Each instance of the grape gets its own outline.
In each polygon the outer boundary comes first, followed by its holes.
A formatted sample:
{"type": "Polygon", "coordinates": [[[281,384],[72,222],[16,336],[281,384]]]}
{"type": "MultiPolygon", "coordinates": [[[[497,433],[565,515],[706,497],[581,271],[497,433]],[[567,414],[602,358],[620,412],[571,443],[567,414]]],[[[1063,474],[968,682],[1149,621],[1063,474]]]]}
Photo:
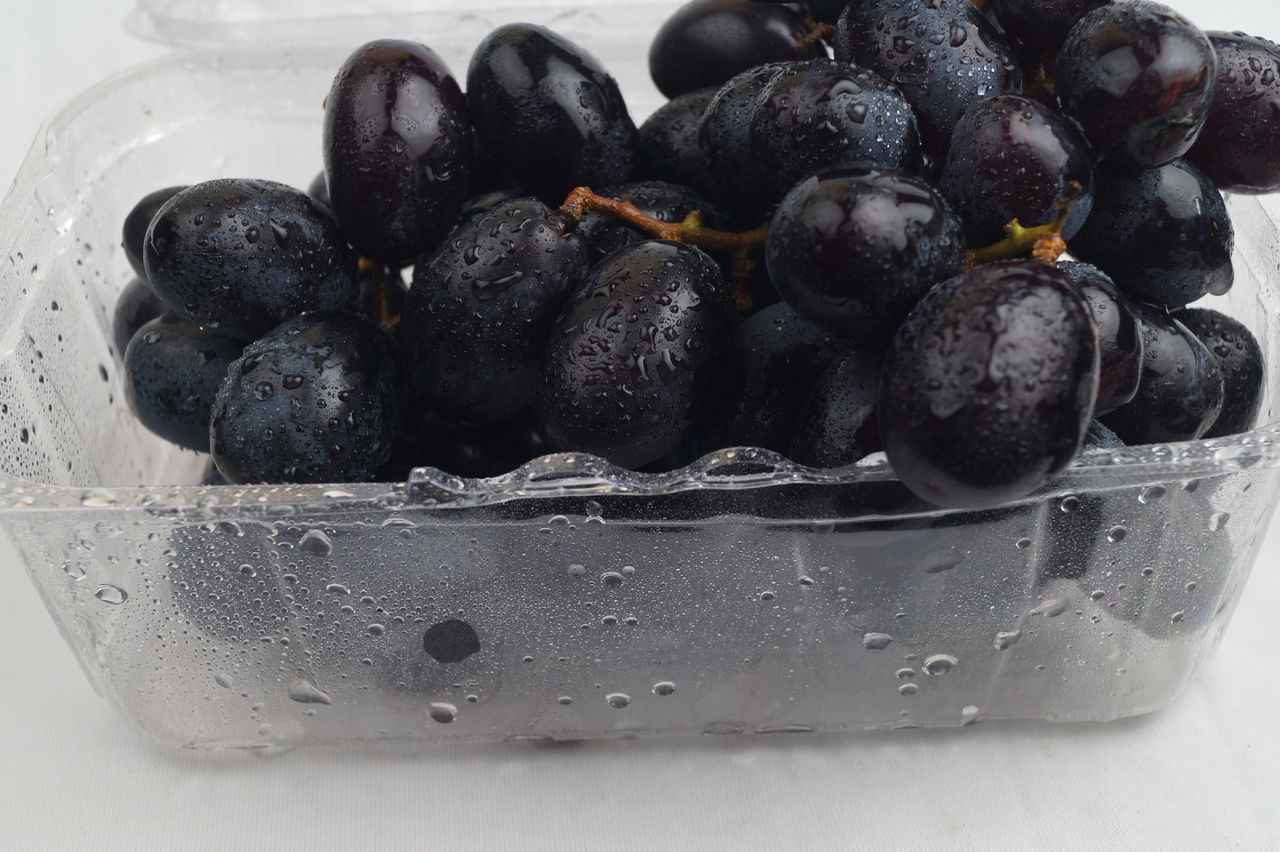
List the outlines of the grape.
{"type": "Polygon", "coordinates": [[[720,85],[741,72],[764,63],[825,56],[825,48],[819,39],[811,37],[803,17],[788,6],[759,4],[746,0],[693,0],[684,4],[662,25],[651,42],[648,61],[650,73],[655,84],[664,95],[671,98],[696,89],[720,85]]]}
{"type": "Polygon", "coordinates": [[[1082,17],[1092,11],[1111,2],[1111,0],[990,0],[989,7],[1004,30],[1040,57],[1051,59],[1056,55],[1072,26],[1082,17]]]}
{"type": "Polygon", "coordinates": [[[147,231],[154,216],[167,201],[188,186],[173,186],[151,192],[141,199],[126,216],[123,226],[122,247],[126,258],[137,276],[146,282],[146,274],[144,262],[144,244],[147,231]]]}
{"type": "Polygon", "coordinates": [[[394,349],[389,337],[379,327],[353,314],[319,310],[292,319],[246,347],[240,357],[230,365],[216,397],[208,433],[214,462],[229,483],[366,481],[391,454],[399,378],[394,349]]]}
{"type": "Polygon", "coordinates": [[[560,233],[564,223],[537,199],[527,198],[503,202],[462,226],[432,254],[418,261],[397,331],[408,383],[425,407],[444,416],[468,424],[492,424],[509,418],[533,404],[541,354],[564,300],[581,283],[587,271],[587,246],[579,235],[560,233]]]}
{"type": "MultiPolygon", "coordinates": [[[[601,196],[631,203],[647,215],[661,222],[680,223],[692,212],[699,211],[703,214],[703,221],[713,226],[725,217],[716,208],[687,187],[656,181],[629,182],[599,191],[601,196]]],[[[614,251],[626,245],[651,239],[646,235],[607,214],[592,211],[585,214],[579,223],[577,232],[586,241],[589,252],[589,264],[593,265],[614,251]]]]}
{"type": "Polygon", "coordinates": [[[913,172],[920,164],[919,140],[914,112],[899,91],[869,71],[827,58],[791,64],[759,92],[750,115],[749,144],[759,170],[771,184],[775,199],[784,196],[798,181],[822,169],[854,162],[913,172]]]}
{"type": "Polygon", "coordinates": [[[160,298],[175,312],[194,324],[237,338],[252,339],[305,310],[346,308],[356,295],[356,258],[331,216],[314,200],[292,187],[268,181],[221,179],[198,184],[175,195],[156,214],[147,233],[144,252],[147,278],[160,298]]]}
{"type": "Polygon", "coordinates": [[[688,92],[674,98],[654,112],[640,127],[637,134],[635,175],[636,179],[665,181],[701,189],[710,185],[705,162],[698,144],[698,124],[718,89],[710,88],[688,92]]]}
{"type": "Polygon", "coordinates": [[[1144,361],[1138,392],[1132,401],[1102,418],[1102,422],[1109,427],[1127,444],[1140,444],[1194,440],[1203,436],[1221,413],[1224,400],[1224,381],[1217,360],[1189,330],[1158,307],[1137,302],[1134,307],[1142,325],[1144,337],[1144,361]]]}
{"type": "Polygon", "coordinates": [[[1168,306],[1181,306],[1197,300],[1208,292],[1220,295],[1229,290],[1234,278],[1231,257],[1235,237],[1223,198],[1210,181],[1185,159],[1138,173],[1101,169],[1095,175],[1095,205],[1088,220],[1069,245],[1073,254],[1103,269],[1123,291],[1136,298],[1168,306]]]}
{"type": "Polygon", "coordinates": [[[1161,166],[1182,156],[1194,143],[1212,104],[1217,63],[1209,39],[1191,23],[1167,7],[1156,3],[1129,1],[1106,5],[1086,15],[1071,29],[1056,62],[1054,84],[1064,114],[1076,121],[1100,154],[1132,166],[1149,167],[1161,166]]]}
{"type": "Polygon", "coordinates": [[[802,316],[871,350],[884,346],[913,307],[934,283],[960,272],[964,266],[964,244],[960,223],[941,197],[919,179],[877,168],[852,166],[824,171],[797,184],[777,208],[766,242],[768,270],[782,296],[802,316]]]}
{"type": "Polygon", "coordinates": [[[739,324],[738,361],[743,374],[742,387],[725,440],[726,445],[760,447],[782,453],[787,452],[798,411],[815,382],[834,358],[847,346],[846,342],[799,316],[788,305],[777,303],[761,310],[739,324]]]}
{"type": "Polygon", "coordinates": [[[184,448],[204,452],[209,450],[209,423],[214,399],[231,363],[240,356],[244,343],[214,332],[196,328],[170,314],[154,319],[142,326],[129,343],[124,356],[126,399],[141,423],[154,433],[184,448]]]}
{"type": "Polygon", "coordinates": [[[1021,72],[1012,51],[991,23],[967,0],[860,0],[849,4],[839,18],[835,40],[835,58],[869,69],[899,88],[916,113],[923,149],[938,155],[946,152],[953,127],[967,109],[987,97],[1021,91],[1021,72]]]}
{"type": "Polygon", "coordinates": [[[1092,265],[1075,262],[1060,262],[1057,266],[1078,289],[1088,304],[1098,335],[1100,366],[1099,388],[1095,406],[1095,416],[1100,416],[1130,401],[1137,392],[1143,358],[1143,337],[1140,323],[1129,299],[1123,295],[1107,275],[1092,265]]]}
{"type": "Polygon", "coordinates": [[[117,300],[113,315],[112,328],[115,351],[123,358],[130,340],[143,325],[165,313],[166,307],[156,294],[151,286],[142,278],[133,278],[126,286],[117,300]]]}
{"type": "Polygon", "coordinates": [[[628,179],[633,169],[635,128],[616,82],[593,56],[563,37],[543,27],[511,23],[497,29],[485,38],[472,56],[467,75],[467,95],[482,144],[520,187],[550,203],[559,203],[574,187],[614,185],[628,179]]]}
{"type": "Polygon", "coordinates": [[[1222,189],[1237,192],[1272,192],[1280,190],[1280,45],[1240,33],[1207,33],[1218,60],[1215,98],[1199,138],[1186,156],[1222,189]]]}
{"type": "Polygon", "coordinates": [[[1061,235],[1068,241],[1084,223],[1092,206],[1092,161],[1083,138],[1067,122],[1040,103],[1018,95],[1001,95],[978,103],[961,117],[953,133],[937,188],[963,220],[968,244],[981,247],[1005,238],[1004,226],[1013,219],[1028,227],[1046,224],[1055,218],[1057,202],[1067,193],[1070,182],[1078,183],[1083,191],[1074,201],[1061,235]]]}
{"type": "Polygon", "coordinates": [[[739,211],[742,219],[763,218],[763,212],[773,201],[771,188],[764,181],[751,146],[750,126],[752,114],[757,98],[788,66],[783,63],[771,63],[747,70],[728,81],[711,100],[699,123],[698,140],[703,161],[708,165],[717,200],[732,210],[739,211]]]}
{"type": "Polygon", "coordinates": [[[324,150],[325,172],[334,216],[359,254],[389,265],[401,265],[433,247],[452,226],[462,201],[467,198],[473,146],[468,105],[449,69],[432,49],[408,41],[380,40],[362,45],[343,63],[332,84],[324,117],[324,150]]]}
{"type": "Polygon", "coordinates": [[[553,450],[593,453],[621,466],[635,469],[662,459],[705,428],[726,409],[727,395],[737,390],[725,378],[733,375],[735,306],[716,262],[691,245],[651,240],[623,248],[592,269],[582,288],[571,298],[558,319],[544,361],[537,403],[543,437],[553,450]]]}
{"type": "Polygon", "coordinates": [[[882,448],[876,414],[880,383],[880,358],[852,348],[832,365],[817,382],[799,414],[788,455],[797,462],[811,467],[831,468],[849,465],[882,448]]]}
{"type": "Polygon", "coordinates": [[[1261,405],[1264,387],[1265,371],[1263,354],[1257,340],[1244,325],[1229,316],[1208,308],[1191,308],[1177,313],[1176,319],[1195,335],[1218,364],[1224,380],[1224,400],[1221,412],[1203,434],[1203,438],[1217,438],[1246,432],[1254,428],[1261,405]]]}
{"type": "Polygon", "coordinates": [[[1076,455],[1091,418],[1099,374],[1096,335],[1086,302],[1062,272],[1037,261],[1006,261],[980,265],[935,287],[917,306],[895,336],[885,358],[878,409],[879,426],[885,452],[899,478],[917,495],[945,508],[977,508],[1016,499],[1040,487],[1076,455]]]}

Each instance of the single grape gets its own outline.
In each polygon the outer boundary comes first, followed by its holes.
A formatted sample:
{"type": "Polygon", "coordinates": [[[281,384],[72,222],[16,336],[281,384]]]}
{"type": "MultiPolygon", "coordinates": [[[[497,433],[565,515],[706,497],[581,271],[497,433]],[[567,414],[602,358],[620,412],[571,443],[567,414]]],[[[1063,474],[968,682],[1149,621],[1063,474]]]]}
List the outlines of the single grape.
{"type": "Polygon", "coordinates": [[[1254,193],[1280,191],[1280,45],[1241,33],[1210,32],[1208,36],[1218,59],[1216,88],[1212,105],[1199,137],[1187,156],[1223,190],[1254,193]]]}
{"type": "Polygon", "coordinates": [[[886,454],[899,478],[916,494],[942,507],[978,508],[1016,499],[1041,487],[1076,455],[1091,418],[1099,374],[1096,335],[1086,302],[1062,272],[1037,261],[1005,261],[980,265],[933,288],[912,312],[894,338],[885,359],[878,408],[879,427],[886,454]]]}
{"type": "Polygon", "coordinates": [[[115,351],[123,358],[130,340],[143,325],[165,313],[167,308],[143,278],[135,277],[124,288],[116,303],[113,313],[112,329],[115,351]]]}
{"type": "Polygon", "coordinates": [[[231,363],[240,356],[245,343],[217,333],[197,328],[168,313],[150,321],[141,327],[129,343],[124,356],[126,399],[141,423],[154,433],[184,448],[204,452],[209,451],[209,423],[214,399],[231,363]]]}
{"type": "Polygon", "coordinates": [[[937,187],[963,221],[969,246],[986,246],[1005,238],[1004,226],[1015,218],[1025,227],[1043,225],[1055,219],[1057,203],[1067,194],[1070,183],[1078,183],[1082,191],[1074,200],[1061,236],[1068,241],[1081,228],[1092,207],[1093,165],[1086,144],[1077,131],[1057,114],[1034,100],[1017,95],[1001,95],[980,102],[967,111],[956,124],[937,187]]]}
{"type": "Polygon", "coordinates": [[[561,313],[545,355],[537,403],[542,435],[552,450],[591,453],[628,468],[638,468],[666,457],[725,412],[731,394],[736,391],[733,368],[735,307],[728,287],[715,261],[694,247],[679,243],[652,241],[627,246],[597,265],[561,313]]]}
{"type": "Polygon", "coordinates": [[[596,59],[574,43],[543,27],[526,24],[508,24],[497,29],[483,40],[471,58],[467,78],[467,96],[484,149],[492,155],[519,186],[550,204],[559,204],[575,186],[608,186],[628,180],[633,169],[635,128],[616,82],[596,59]]]}
{"type": "Polygon", "coordinates": [[[147,194],[127,214],[123,224],[122,247],[126,258],[138,277],[146,282],[146,274],[144,260],[144,246],[146,234],[152,220],[161,207],[172,197],[188,187],[184,185],[164,188],[147,194]]]}
{"type": "Polygon", "coordinates": [[[1231,256],[1235,236],[1223,198],[1211,181],[1186,160],[1177,160],[1162,167],[1137,172],[1101,168],[1095,175],[1095,201],[1090,217],[1068,246],[1074,255],[1104,270],[1125,293],[1139,299],[1169,306],[1183,306],[1209,293],[1220,295],[1230,290],[1234,277],[1231,256]]]}
{"type": "Polygon", "coordinates": [[[1168,7],[1143,0],[1126,0],[1102,6],[1074,24],[1056,61],[1054,85],[1063,113],[1076,122],[1100,154],[1132,166],[1152,168],[1169,163],[1186,153],[1201,130],[1213,100],[1217,62],[1208,36],[1168,7]]]}
{"type": "Polygon", "coordinates": [[[899,89],[915,111],[924,150],[939,155],[946,153],[953,126],[970,107],[987,97],[1021,91],[1021,70],[1009,45],[970,0],[860,0],[849,4],[839,18],[835,40],[835,57],[874,71],[899,89]]]}
{"type": "Polygon", "coordinates": [[[960,223],[941,196],[919,179],[875,167],[851,166],[824,171],[797,184],[782,201],[774,215],[765,247],[768,270],[781,295],[800,315],[853,341],[868,351],[883,347],[919,299],[937,282],[959,273],[964,267],[964,242],[960,223]]]}
{"type": "Polygon", "coordinates": [[[175,312],[195,324],[235,337],[251,340],[303,311],[346,308],[356,295],[356,258],[332,217],[316,201],[292,187],[268,181],[221,179],[194,185],[171,198],[156,214],[147,233],[144,256],[148,279],[159,297],[175,312]]]}
{"type": "Polygon", "coordinates": [[[750,0],[691,0],[680,7],[661,26],[652,40],[648,57],[650,75],[658,88],[668,99],[699,88],[718,86],[745,70],[765,63],[826,56],[825,48],[799,13],[787,6],[755,3],[750,0]]]}
{"type": "Polygon", "coordinates": [[[231,364],[218,391],[207,431],[216,467],[230,483],[346,482],[367,480],[390,456],[396,414],[399,379],[393,344],[380,327],[351,313],[319,310],[290,320],[246,347],[241,357],[231,364]]]}
{"type": "MultiPolygon", "coordinates": [[[[600,190],[599,194],[610,199],[629,202],[646,214],[661,222],[678,223],[684,221],[691,212],[701,211],[704,222],[713,227],[720,225],[724,217],[717,208],[688,187],[657,181],[638,181],[600,190]]],[[[651,237],[605,213],[592,211],[584,214],[576,231],[587,243],[589,265],[594,265],[616,250],[626,245],[647,240],[651,237]]]]}
{"type": "Polygon", "coordinates": [[[750,127],[753,110],[758,97],[788,66],[784,63],[771,63],[747,70],[728,81],[713,97],[699,122],[698,139],[702,159],[708,166],[716,200],[732,211],[737,211],[743,220],[760,220],[773,200],[773,192],[760,170],[751,143],[750,127]]]}
{"type": "Polygon", "coordinates": [[[789,452],[791,458],[798,463],[817,468],[833,468],[852,464],[866,456],[882,449],[876,413],[880,384],[880,357],[852,348],[828,368],[816,383],[799,413],[789,452]]]}
{"type": "Polygon", "coordinates": [[[525,197],[500,204],[456,230],[436,251],[415,264],[414,279],[402,311],[397,333],[409,386],[426,409],[467,424],[493,424],[512,417],[533,404],[540,359],[565,298],[580,285],[587,271],[587,247],[580,235],[562,231],[566,224],[539,200],[525,197]]]}
{"type": "Polygon", "coordinates": [[[637,134],[635,178],[643,180],[659,180],[701,189],[713,186],[709,181],[707,164],[703,158],[698,142],[698,125],[717,89],[709,88],[688,92],[674,98],[654,112],[640,127],[637,134]]]}
{"type": "Polygon", "coordinates": [[[1221,412],[1204,433],[1203,438],[1217,438],[1246,432],[1254,428],[1261,405],[1265,378],[1264,357],[1259,343],[1247,327],[1233,318],[1209,308],[1191,308],[1177,313],[1175,318],[1195,335],[1216,361],[1224,379],[1224,400],[1221,412]]]}
{"type": "Polygon", "coordinates": [[[799,316],[785,303],[776,303],[755,313],[740,324],[738,336],[738,362],[743,375],[742,390],[734,407],[733,418],[724,440],[727,445],[765,448],[782,453],[787,453],[800,408],[817,379],[847,345],[845,341],[799,316]]]}
{"type": "Polygon", "coordinates": [[[1073,25],[1091,11],[1112,2],[1112,0],[990,0],[988,6],[1004,30],[1038,56],[1051,59],[1055,57],[1073,25]]]}
{"type": "Polygon", "coordinates": [[[760,91],[750,115],[749,144],[758,168],[772,186],[774,198],[779,200],[800,180],[823,169],[855,162],[908,172],[916,171],[920,163],[919,139],[914,112],[900,92],[873,73],[848,63],[824,58],[791,64],[760,91]]]}
{"type": "Polygon", "coordinates": [[[1099,388],[1095,406],[1095,418],[1128,403],[1137,392],[1144,352],[1141,326],[1131,303],[1104,272],[1089,264],[1066,261],[1056,264],[1086,299],[1098,334],[1100,365],[1099,388]]]}
{"type": "Polygon", "coordinates": [[[1224,403],[1224,379],[1216,359],[1203,344],[1183,325],[1160,308],[1137,302],[1134,306],[1142,325],[1144,337],[1144,363],[1138,391],[1133,400],[1102,418],[1102,422],[1109,427],[1128,445],[1195,440],[1203,436],[1219,416],[1224,403]]]}
{"type": "Polygon", "coordinates": [[[332,84],[324,117],[324,162],[333,214],[354,247],[365,257],[390,265],[402,265],[434,247],[454,223],[459,207],[468,194],[473,147],[471,123],[467,102],[446,64],[436,53],[423,45],[399,40],[377,40],[359,47],[341,66],[332,84]]]}

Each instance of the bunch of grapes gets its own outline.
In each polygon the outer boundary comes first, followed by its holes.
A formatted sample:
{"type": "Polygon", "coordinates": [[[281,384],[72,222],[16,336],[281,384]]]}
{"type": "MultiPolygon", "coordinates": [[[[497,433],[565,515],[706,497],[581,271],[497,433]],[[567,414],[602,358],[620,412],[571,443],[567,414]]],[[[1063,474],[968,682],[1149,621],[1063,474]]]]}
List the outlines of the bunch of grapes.
{"type": "Polygon", "coordinates": [[[462,86],[432,49],[409,41],[379,40],[360,46],[338,70],[324,107],[323,172],[306,193],[272,181],[224,179],[152,192],[125,219],[124,248],[138,276],[117,305],[117,343],[124,352],[130,402],[142,422],[169,441],[211,454],[221,479],[235,483],[401,480],[412,466],[432,465],[463,476],[496,476],[546,452],[589,453],[638,471],[670,470],[724,446],[760,446],[814,467],[844,467],[882,451],[905,485],[932,504],[957,507],[989,506],[1034,492],[1084,448],[1220,437],[1253,428],[1263,392],[1262,352],[1247,328],[1213,308],[1187,305],[1231,288],[1233,233],[1221,192],[1262,193],[1280,189],[1280,46],[1244,34],[1204,33],[1165,5],[1133,0],[927,0],[771,2],[692,0],[658,30],[649,56],[653,81],[670,100],[637,129],[613,77],[584,49],[544,27],[500,26],[475,49],[462,86]]]}

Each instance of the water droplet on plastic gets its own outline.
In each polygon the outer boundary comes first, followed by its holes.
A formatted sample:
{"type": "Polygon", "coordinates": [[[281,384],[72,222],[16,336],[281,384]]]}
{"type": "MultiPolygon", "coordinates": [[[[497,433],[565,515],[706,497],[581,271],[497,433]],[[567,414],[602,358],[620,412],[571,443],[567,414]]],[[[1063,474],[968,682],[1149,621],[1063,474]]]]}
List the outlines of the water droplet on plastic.
{"type": "Polygon", "coordinates": [[[585,566],[580,564],[569,564],[567,571],[569,575],[575,578],[585,576],[587,570],[585,566]]]}
{"type": "Polygon", "coordinates": [[[256,569],[253,565],[246,563],[240,565],[238,569],[240,574],[247,577],[256,577],[257,573],[256,569]]]}
{"type": "Polygon", "coordinates": [[[1079,498],[1074,496],[1068,496],[1063,498],[1059,503],[1059,509],[1064,513],[1074,513],[1079,507],[1079,498]]]}
{"type": "Polygon", "coordinates": [[[601,582],[606,587],[615,588],[623,584],[625,577],[619,572],[614,572],[606,572],[601,575],[601,582]]]}
{"type": "Polygon", "coordinates": [[[1140,493],[1138,499],[1140,503],[1145,504],[1153,503],[1159,500],[1165,493],[1165,489],[1161,486],[1156,485],[1144,488],[1140,493]]]}
{"type": "Polygon", "coordinates": [[[676,691],[676,685],[668,681],[662,681],[653,685],[652,690],[655,695],[662,696],[668,696],[672,694],[676,691]]]}
{"type": "Polygon", "coordinates": [[[333,594],[346,595],[350,594],[350,589],[340,583],[330,583],[325,587],[325,591],[333,594]]]}
{"type": "Polygon", "coordinates": [[[288,689],[288,696],[290,700],[304,704],[313,704],[332,705],[332,700],[328,694],[306,679],[297,679],[291,683],[288,689]]]}
{"type": "Polygon", "coordinates": [[[1124,540],[1128,532],[1126,528],[1122,526],[1116,526],[1109,530],[1107,534],[1107,541],[1113,543],[1118,543],[1124,540]]]}
{"type": "Polygon", "coordinates": [[[911,696],[917,694],[919,690],[918,684],[913,683],[904,683],[897,687],[898,693],[903,696],[911,696]]]}
{"type": "Polygon", "coordinates": [[[370,636],[379,637],[385,634],[386,629],[384,625],[378,623],[368,624],[367,631],[370,636]]]}
{"type": "Polygon", "coordinates": [[[799,584],[803,586],[810,586],[814,585],[814,579],[806,575],[801,575],[798,579],[799,584]]]}
{"type": "Polygon", "coordinates": [[[998,650],[1006,650],[1014,646],[1022,636],[1021,630],[1015,630],[1013,631],[1003,631],[997,632],[994,641],[994,647],[998,650]]]}
{"type": "Polygon", "coordinates": [[[774,600],[776,596],[774,592],[770,591],[763,591],[758,596],[759,600],[764,601],[770,601],[774,600]]]}
{"type": "Polygon", "coordinates": [[[1058,598],[1051,598],[1044,601],[1039,605],[1030,611],[1030,615],[1037,615],[1049,617],[1055,617],[1060,615],[1065,612],[1068,606],[1068,602],[1064,599],[1058,598]]]}
{"type": "Polygon", "coordinates": [[[220,673],[215,674],[215,682],[218,686],[229,689],[233,687],[233,679],[227,674],[219,672],[220,673]]]}
{"type": "Polygon", "coordinates": [[[328,556],[332,551],[332,544],[329,538],[322,530],[312,529],[304,534],[297,545],[297,549],[310,554],[320,556],[328,556]]]}
{"type": "Polygon", "coordinates": [[[82,565],[78,563],[68,561],[63,564],[62,568],[65,574],[72,579],[77,581],[83,579],[86,573],[82,565]]]}
{"type": "Polygon", "coordinates": [[[572,705],[573,701],[572,697],[568,696],[560,696],[557,700],[559,704],[563,706],[567,706],[572,705]]]}
{"type": "Polygon", "coordinates": [[[630,696],[624,693],[611,693],[606,696],[606,700],[609,705],[616,709],[622,709],[628,707],[631,702],[630,696]]]}
{"type": "Polygon", "coordinates": [[[934,676],[941,676],[949,673],[958,665],[959,661],[957,657],[949,654],[934,654],[925,658],[922,664],[922,669],[926,674],[934,676]]]}
{"type": "Polygon", "coordinates": [[[427,705],[427,713],[432,720],[438,723],[445,724],[452,723],[457,717],[458,711],[455,705],[444,702],[432,702],[427,705]]]}
{"type": "Polygon", "coordinates": [[[109,584],[103,584],[98,587],[94,594],[95,598],[105,603],[116,605],[121,604],[128,599],[128,593],[123,589],[117,586],[109,584]]]}
{"type": "Polygon", "coordinates": [[[866,632],[862,638],[862,643],[864,648],[870,650],[881,650],[888,646],[893,640],[889,634],[878,632],[866,632]]]}
{"type": "Polygon", "coordinates": [[[1030,547],[1033,543],[1030,538],[1022,538],[1017,541],[1015,545],[1018,549],[1026,549],[1030,547]]]}
{"type": "Polygon", "coordinates": [[[967,705],[962,708],[961,713],[963,717],[973,717],[979,714],[980,708],[975,705],[967,705]]]}
{"type": "Polygon", "coordinates": [[[924,557],[923,566],[926,573],[933,574],[944,572],[953,569],[961,564],[964,560],[964,556],[949,548],[932,551],[924,557]]]}
{"type": "Polygon", "coordinates": [[[1185,618],[1185,611],[1177,611],[1172,614],[1170,619],[1172,623],[1178,623],[1182,622],[1185,618]]]}
{"type": "Polygon", "coordinates": [[[915,669],[908,667],[898,669],[895,673],[896,677],[901,680],[908,680],[914,678],[916,674],[915,669]]]}

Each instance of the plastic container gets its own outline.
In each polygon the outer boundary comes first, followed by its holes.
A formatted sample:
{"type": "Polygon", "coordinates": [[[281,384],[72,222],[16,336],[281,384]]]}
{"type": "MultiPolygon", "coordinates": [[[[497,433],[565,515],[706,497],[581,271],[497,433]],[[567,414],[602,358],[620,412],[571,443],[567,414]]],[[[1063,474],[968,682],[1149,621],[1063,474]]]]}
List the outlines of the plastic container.
{"type": "MultiPolygon", "coordinates": [[[[118,247],[121,218],[145,191],[220,176],[270,177],[304,186],[320,167],[320,104],[337,66],[364,31],[338,48],[251,47],[178,53],[95,86],[51,121],[0,210],[0,537],[27,571],[93,685],[142,731],[169,745],[244,747],[378,739],[543,739],[949,726],[991,719],[1107,720],[1168,705],[1214,649],[1242,592],[1280,488],[1279,369],[1271,369],[1260,430],[1230,439],[1088,453],[1041,493],[1002,508],[978,512],[935,511],[914,501],[882,463],[817,473],[753,451],[725,451],[679,473],[628,474],[582,456],[549,456],[501,479],[469,482],[421,469],[404,485],[197,488],[207,458],[173,448],[140,427],[124,405],[117,356],[110,350],[109,312],[131,273],[118,247]]],[[[461,74],[474,43],[495,23],[514,18],[555,23],[609,64],[641,117],[659,101],[645,75],[646,41],[669,7],[634,7],[626,17],[564,12],[434,16],[418,31],[461,74]]],[[[1273,366],[1280,358],[1280,240],[1275,219],[1253,198],[1235,198],[1237,287],[1212,303],[1254,328],[1273,366]]],[[[136,19],[155,33],[173,21],[143,7],[136,19]]]]}

